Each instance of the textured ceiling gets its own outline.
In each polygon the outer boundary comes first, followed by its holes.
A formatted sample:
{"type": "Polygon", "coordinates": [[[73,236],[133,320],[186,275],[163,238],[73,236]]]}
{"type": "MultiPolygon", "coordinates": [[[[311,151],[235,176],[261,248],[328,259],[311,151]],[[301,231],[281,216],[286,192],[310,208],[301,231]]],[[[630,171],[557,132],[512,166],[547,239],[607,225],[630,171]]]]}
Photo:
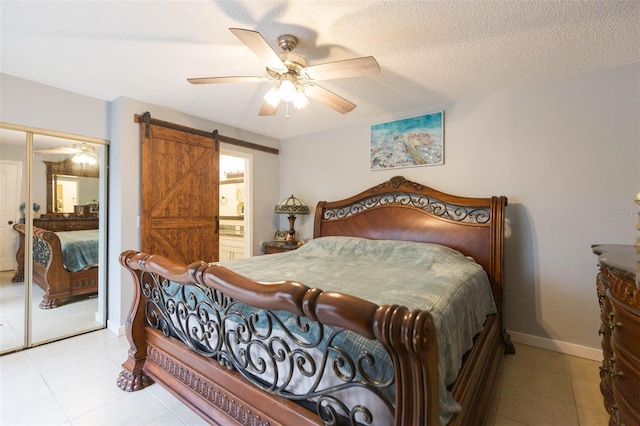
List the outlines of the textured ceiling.
{"type": "Polygon", "coordinates": [[[4,1],[0,1],[0,72],[109,101],[123,96],[170,108],[232,126],[281,139],[427,106],[442,104],[486,93],[640,61],[640,1],[175,1],[4,1]],[[274,83],[241,83],[197,86],[187,83],[186,78],[225,75],[267,75],[258,58],[228,30],[231,26],[256,30],[278,51],[277,39],[280,34],[293,34],[300,40],[295,52],[306,57],[310,65],[372,54],[382,67],[380,75],[327,81],[321,85],[359,105],[350,114],[342,115],[316,101],[285,119],[283,106],[274,117],[258,117],[263,95],[274,83]]]}

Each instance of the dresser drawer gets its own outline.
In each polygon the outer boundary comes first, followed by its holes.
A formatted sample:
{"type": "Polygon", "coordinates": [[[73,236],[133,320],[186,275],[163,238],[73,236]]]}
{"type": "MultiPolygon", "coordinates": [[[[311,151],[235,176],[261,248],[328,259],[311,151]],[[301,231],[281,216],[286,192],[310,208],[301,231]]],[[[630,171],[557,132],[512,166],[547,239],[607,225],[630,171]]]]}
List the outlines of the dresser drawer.
{"type": "Polygon", "coordinates": [[[612,325],[611,340],[615,342],[620,349],[628,354],[640,365],[640,321],[638,321],[640,314],[631,308],[628,308],[619,303],[615,298],[610,298],[613,307],[611,318],[612,325]]]}
{"type": "Polygon", "coordinates": [[[605,407],[611,416],[610,425],[640,426],[640,290],[637,285],[640,281],[640,248],[628,245],[594,245],[591,250],[598,255],[599,274],[596,279],[597,295],[601,310],[601,323],[600,332],[602,339],[603,361],[600,374],[601,381],[600,388],[604,398],[605,407]]]}
{"type": "Polygon", "coordinates": [[[611,369],[610,373],[612,378],[613,394],[620,415],[619,424],[630,425],[640,425],[640,366],[637,359],[630,358],[627,353],[619,348],[615,339],[612,344],[614,352],[614,355],[611,361],[611,369]]]}
{"type": "Polygon", "coordinates": [[[640,323],[638,319],[640,313],[633,309],[622,304],[609,293],[612,309],[612,318],[611,347],[613,354],[610,364],[610,370],[611,384],[619,415],[618,424],[631,425],[640,425],[640,323]]]}

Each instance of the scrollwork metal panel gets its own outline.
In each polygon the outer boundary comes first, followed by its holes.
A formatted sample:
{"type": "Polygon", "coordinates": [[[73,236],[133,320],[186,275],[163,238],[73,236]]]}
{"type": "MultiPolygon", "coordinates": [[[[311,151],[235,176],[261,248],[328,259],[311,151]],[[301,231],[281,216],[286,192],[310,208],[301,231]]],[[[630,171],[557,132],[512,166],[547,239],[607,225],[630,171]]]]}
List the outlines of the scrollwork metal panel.
{"type": "Polygon", "coordinates": [[[216,290],[195,284],[181,285],[170,281],[158,275],[144,272],[141,277],[142,292],[147,298],[145,314],[149,325],[184,342],[189,348],[203,356],[215,359],[228,369],[235,370],[256,386],[270,393],[295,401],[311,401],[324,424],[381,424],[394,418],[395,404],[395,384],[390,356],[381,344],[340,328],[330,327],[286,311],[260,310],[234,300],[216,290]]]}
{"type": "Polygon", "coordinates": [[[355,215],[372,208],[381,207],[390,205],[399,206],[405,205],[420,209],[433,215],[457,222],[466,222],[484,224],[490,221],[490,207],[471,207],[452,204],[423,194],[406,192],[396,192],[371,196],[352,204],[335,208],[328,208],[324,210],[323,220],[333,220],[342,219],[355,215]]]}
{"type": "Polygon", "coordinates": [[[50,260],[51,254],[49,245],[45,241],[40,238],[33,238],[33,260],[46,267],[50,260]]]}

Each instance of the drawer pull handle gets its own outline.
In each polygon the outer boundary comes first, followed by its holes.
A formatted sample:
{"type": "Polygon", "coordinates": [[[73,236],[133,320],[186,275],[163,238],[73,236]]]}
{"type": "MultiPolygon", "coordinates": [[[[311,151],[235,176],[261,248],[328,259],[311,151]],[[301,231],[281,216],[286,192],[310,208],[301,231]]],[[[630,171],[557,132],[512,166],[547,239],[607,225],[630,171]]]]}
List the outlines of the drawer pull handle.
{"type": "Polygon", "coordinates": [[[624,377],[624,375],[622,371],[616,371],[615,365],[617,361],[615,357],[611,357],[609,361],[609,366],[610,376],[613,378],[620,377],[624,377]]]}
{"type": "Polygon", "coordinates": [[[615,315],[613,313],[609,313],[608,318],[608,325],[610,330],[614,330],[614,328],[622,326],[622,324],[621,322],[617,322],[616,319],[615,315]]]}
{"type": "Polygon", "coordinates": [[[624,377],[624,376],[623,372],[619,372],[614,369],[612,369],[610,373],[611,377],[615,379],[616,378],[620,377],[624,377]]]}

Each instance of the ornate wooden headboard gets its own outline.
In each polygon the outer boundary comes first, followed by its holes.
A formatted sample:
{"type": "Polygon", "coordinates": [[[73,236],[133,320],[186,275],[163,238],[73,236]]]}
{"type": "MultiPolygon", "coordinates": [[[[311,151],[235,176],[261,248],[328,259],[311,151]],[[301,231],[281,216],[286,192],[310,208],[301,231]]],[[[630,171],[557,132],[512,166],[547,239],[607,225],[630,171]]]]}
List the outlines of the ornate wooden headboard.
{"type": "Polygon", "coordinates": [[[372,239],[399,240],[433,243],[450,247],[472,257],[486,270],[494,288],[494,296],[497,304],[501,305],[503,262],[504,214],[507,198],[503,196],[487,198],[471,198],[449,195],[406,179],[397,175],[388,181],[346,199],[332,202],[320,201],[316,208],[314,227],[314,238],[325,236],[354,236],[372,239]]]}

